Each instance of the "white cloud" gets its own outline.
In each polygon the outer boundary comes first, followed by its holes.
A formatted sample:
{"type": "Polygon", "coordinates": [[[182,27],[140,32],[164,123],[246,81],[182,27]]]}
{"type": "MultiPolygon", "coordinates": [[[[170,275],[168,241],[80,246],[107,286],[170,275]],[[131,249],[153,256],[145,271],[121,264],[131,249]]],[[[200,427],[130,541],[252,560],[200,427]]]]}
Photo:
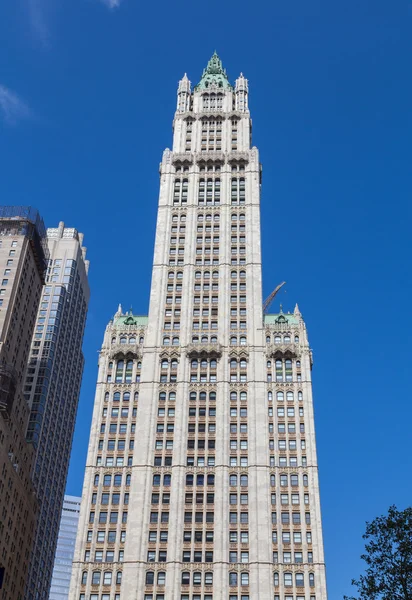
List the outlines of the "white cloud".
{"type": "Polygon", "coordinates": [[[47,46],[49,42],[50,34],[47,21],[49,2],[42,0],[28,0],[28,8],[31,28],[37,39],[41,41],[41,43],[47,46]]]}
{"type": "Polygon", "coordinates": [[[101,0],[108,8],[112,9],[116,8],[120,6],[121,0],[101,0]]]}
{"type": "Polygon", "coordinates": [[[6,123],[11,125],[15,124],[20,120],[30,118],[31,112],[27,104],[15,93],[5,86],[0,84],[0,113],[6,123]]]}

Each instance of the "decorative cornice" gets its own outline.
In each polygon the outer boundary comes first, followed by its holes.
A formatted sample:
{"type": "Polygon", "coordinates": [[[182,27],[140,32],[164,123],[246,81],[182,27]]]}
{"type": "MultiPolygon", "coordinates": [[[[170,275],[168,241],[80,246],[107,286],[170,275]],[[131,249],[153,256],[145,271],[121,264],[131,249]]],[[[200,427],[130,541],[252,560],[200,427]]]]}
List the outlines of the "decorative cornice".
{"type": "Polygon", "coordinates": [[[108,356],[111,358],[122,355],[126,357],[131,355],[135,358],[142,358],[142,352],[141,347],[134,344],[115,344],[110,347],[109,350],[108,356]]]}
{"type": "Polygon", "coordinates": [[[267,346],[266,351],[266,356],[273,356],[280,355],[284,356],[289,355],[295,357],[299,355],[299,346],[292,343],[286,344],[272,344],[267,346]]]}
{"type": "Polygon", "coordinates": [[[187,345],[186,350],[186,354],[191,357],[196,356],[208,355],[221,356],[222,352],[222,346],[218,343],[210,343],[206,344],[202,343],[193,343],[187,345]]]}

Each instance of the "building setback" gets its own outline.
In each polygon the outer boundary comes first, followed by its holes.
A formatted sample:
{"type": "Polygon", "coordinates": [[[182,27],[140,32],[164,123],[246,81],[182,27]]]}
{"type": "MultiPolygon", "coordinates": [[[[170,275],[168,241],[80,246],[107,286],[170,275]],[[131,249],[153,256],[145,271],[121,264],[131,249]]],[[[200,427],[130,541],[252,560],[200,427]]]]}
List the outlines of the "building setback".
{"type": "Polygon", "coordinates": [[[33,545],[37,508],[35,492],[31,480],[31,473],[34,457],[33,447],[25,438],[30,409],[23,396],[23,385],[29,351],[46,270],[48,251],[44,224],[38,212],[31,207],[15,206],[2,206],[0,210],[0,421],[0,583],[0,600],[22,600],[27,579],[30,554],[33,545]]]}
{"type": "Polygon", "coordinates": [[[81,498],[67,495],[65,495],[64,499],[57,544],[50,590],[48,600],[67,600],[69,595],[69,591],[72,568],[72,563],[79,518],[81,498]]]}
{"type": "Polygon", "coordinates": [[[260,211],[261,169],[257,147],[251,147],[251,122],[248,104],[248,82],[241,74],[232,88],[218,55],[214,54],[193,91],[186,74],[179,83],[172,150],[165,149],[160,167],[160,190],[149,311],[148,318],[118,311],[107,326],[99,358],[97,384],[69,600],[327,600],[311,381],[312,358],[305,324],[297,305],[293,313],[263,314],[262,303],[260,211]]]}
{"type": "Polygon", "coordinates": [[[50,254],[45,285],[42,295],[32,342],[24,390],[25,399],[31,409],[28,427],[27,438],[35,449],[33,480],[39,504],[39,512],[33,553],[31,558],[26,596],[27,600],[48,600],[60,521],[84,363],[82,344],[89,298],[88,272],[89,262],[86,258],[86,249],[83,245],[83,235],[73,228],[68,228],[61,222],[58,228],[47,228],[47,241],[50,254]]]}

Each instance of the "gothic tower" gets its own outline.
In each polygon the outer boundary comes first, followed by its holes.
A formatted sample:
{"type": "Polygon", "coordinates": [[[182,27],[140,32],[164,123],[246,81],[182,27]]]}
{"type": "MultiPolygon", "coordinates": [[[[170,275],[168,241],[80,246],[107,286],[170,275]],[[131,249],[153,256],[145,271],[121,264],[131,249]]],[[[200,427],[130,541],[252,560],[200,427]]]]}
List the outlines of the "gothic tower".
{"type": "Polygon", "coordinates": [[[327,600],[311,385],[312,360],[305,324],[297,307],[294,313],[263,315],[262,304],[260,217],[260,165],[257,147],[252,147],[247,81],[241,74],[233,88],[215,52],[194,90],[186,76],[179,82],[172,151],[166,148],[160,168],[160,192],[148,318],[123,312],[121,307],[107,326],[99,360],[99,371],[70,594],[72,600],[327,600]]]}

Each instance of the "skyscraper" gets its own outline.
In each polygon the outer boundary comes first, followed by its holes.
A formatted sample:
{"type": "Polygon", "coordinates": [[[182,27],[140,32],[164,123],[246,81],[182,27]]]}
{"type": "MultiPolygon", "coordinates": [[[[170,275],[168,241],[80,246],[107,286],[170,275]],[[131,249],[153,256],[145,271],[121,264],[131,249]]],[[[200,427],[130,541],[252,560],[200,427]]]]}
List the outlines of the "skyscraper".
{"type": "Polygon", "coordinates": [[[99,359],[98,378],[69,600],[327,600],[311,385],[312,358],[305,324],[297,306],[293,313],[265,315],[262,309],[260,214],[261,169],[257,147],[252,147],[247,80],[241,74],[232,88],[218,55],[214,54],[193,91],[186,74],[179,83],[172,150],[165,150],[160,168],[160,191],[149,312],[148,318],[118,311],[106,329],[99,359]]]}
{"type": "Polygon", "coordinates": [[[34,455],[32,445],[26,442],[25,436],[29,415],[29,407],[23,396],[23,385],[29,351],[48,259],[48,251],[44,224],[38,212],[31,207],[15,206],[2,206],[0,210],[0,260],[1,276],[0,299],[0,596],[1,600],[22,600],[27,578],[29,561],[33,543],[37,508],[37,502],[31,479],[31,471],[34,455]]]}
{"type": "Polygon", "coordinates": [[[26,402],[31,408],[27,436],[35,451],[33,480],[39,504],[38,520],[34,548],[31,559],[26,596],[27,600],[47,600],[49,592],[73,436],[84,363],[82,345],[89,298],[88,273],[89,262],[86,258],[86,249],[83,245],[83,235],[73,228],[67,228],[62,221],[57,228],[47,228],[47,241],[50,255],[45,285],[43,291],[32,342],[24,390],[26,402]]]}
{"type": "Polygon", "coordinates": [[[64,499],[57,544],[50,590],[48,600],[66,600],[68,599],[75,543],[80,511],[81,498],[67,495],[65,495],[64,499]]]}

